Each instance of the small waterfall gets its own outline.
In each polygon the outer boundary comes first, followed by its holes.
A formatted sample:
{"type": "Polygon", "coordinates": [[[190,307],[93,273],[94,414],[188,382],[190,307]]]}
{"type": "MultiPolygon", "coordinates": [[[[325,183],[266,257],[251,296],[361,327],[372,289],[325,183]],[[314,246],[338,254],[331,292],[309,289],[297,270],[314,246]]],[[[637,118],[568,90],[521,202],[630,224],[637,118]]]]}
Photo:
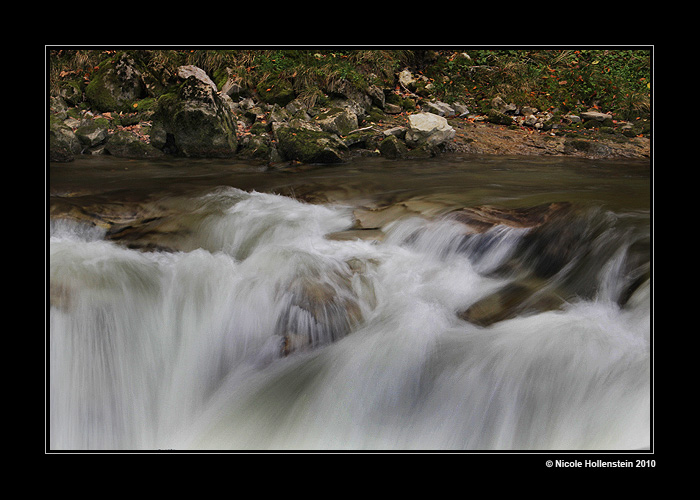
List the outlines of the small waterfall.
{"type": "Polygon", "coordinates": [[[405,218],[388,225],[384,241],[332,240],[325,235],[353,227],[352,211],[343,206],[312,205],[281,196],[223,188],[194,200],[178,221],[181,240],[178,251],[141,251],[107,239],[105,230],[66,220],[52,220],[50,246],[50,449],[55,450],[164,450],[173,449],[280,450],[616,450],[640,449],[650,446],[650,319],[648,234],[627,226],[621,216],[598,211],[565,221],[568,230],[495,226],[481,233],[469,232],[459,221],[447,218],[405,218]],[[510,306],[505,313],[479,313],[494,301],[510,306]]]}

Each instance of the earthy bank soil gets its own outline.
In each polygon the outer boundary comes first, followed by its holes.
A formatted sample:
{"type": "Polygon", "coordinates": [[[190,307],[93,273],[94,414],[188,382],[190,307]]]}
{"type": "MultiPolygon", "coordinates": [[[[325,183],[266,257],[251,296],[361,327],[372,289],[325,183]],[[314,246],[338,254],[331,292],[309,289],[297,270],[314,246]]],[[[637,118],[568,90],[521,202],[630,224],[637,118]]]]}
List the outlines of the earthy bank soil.
{"type": "MultiPolygon", "coordinates": [[[[571,134],[556,133],[552,131],[540,131],[526,127],[510,127],[464,118],[451,118],[447,121],[456,131],[455,137],[447,147],[447,151],[476,154],[515,155],[558,155],[598,159],[606,158],[611,159],[651,159],[651,140],[647,137],[635,137],[629,138],[596,130],[579,130],[571,134]]],[[[379,128],[389,128],[393,126],[405,125],[406,117],[399,116],[380,124],[379,128]]]]}

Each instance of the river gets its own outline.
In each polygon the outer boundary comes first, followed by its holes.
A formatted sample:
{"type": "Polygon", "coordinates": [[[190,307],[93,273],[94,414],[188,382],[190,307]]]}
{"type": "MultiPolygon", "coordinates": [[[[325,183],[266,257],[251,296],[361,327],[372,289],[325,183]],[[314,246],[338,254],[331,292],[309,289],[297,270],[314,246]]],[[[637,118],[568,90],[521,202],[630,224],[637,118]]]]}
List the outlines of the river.
{"type": "Polygon", "coordinates": [[[47,293],[48,447],[52,450],[496,451],[561,450],[648,450],[652,445],[651,171],[649,162],[547,158],[447,155],[424,160],[392,161],[366,157],[343,165],[270,169],[236,161],[175,159],[143,161],[98,157],[50,166],[47,184],[47,293]],[[473,231],[455,216],[463,207],[490,206],[507,211],[566,202],[567,214],[537,226],[499,224],[473,231]]]}

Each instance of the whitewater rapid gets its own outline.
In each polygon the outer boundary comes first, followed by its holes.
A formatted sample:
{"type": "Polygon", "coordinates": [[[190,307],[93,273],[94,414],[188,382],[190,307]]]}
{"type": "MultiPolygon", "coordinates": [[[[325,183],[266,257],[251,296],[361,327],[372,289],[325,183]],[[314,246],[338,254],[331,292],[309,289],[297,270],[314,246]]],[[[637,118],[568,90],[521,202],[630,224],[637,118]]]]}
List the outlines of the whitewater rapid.
{"type": "Polygon", "coordinates": [[[455,221],[408,217],[388,225],[383,241],[335,240],[326,236],[353,227],[352,208],[340,205],[314,205],[277,195],[222,188],[192,201],[180,251],[141,251],[108,240],[100,228],[69,220],[51,220],[49,250],[49,443],[52,450],[633,450],[649,448],[651,436],[651,287],[647,280],[622,307],[616,300],[627,246],[606,253],[595,273],[596,292],[552,310],[513,317],[482,327],[461,319],[459,312],[503,286],[511,278],[490,272],[508,260],[528,230],[497,226],[488,235],[488,245],[465,242],[455,221]]]}

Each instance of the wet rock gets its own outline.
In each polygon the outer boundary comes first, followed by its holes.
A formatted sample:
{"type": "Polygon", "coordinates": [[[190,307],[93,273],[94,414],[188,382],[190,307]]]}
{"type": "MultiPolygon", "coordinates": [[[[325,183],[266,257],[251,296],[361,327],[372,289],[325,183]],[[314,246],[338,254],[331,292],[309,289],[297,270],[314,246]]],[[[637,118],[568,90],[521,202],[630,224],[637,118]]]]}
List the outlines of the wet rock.
{"type": "Polygon", "coordinates": [[[497,322],[521,316],[559,309],[566,301],[555,291],[548,288],[545,282],[531,280],[510,283],[472,305],[464,311],[458,313],[458,317],[473,324],[484,327],[489,326],[497,322]]]}
{"type": "Polygon", "coordinates": [[[497,225],[502,225],[519,228],[530,228],[539,226],[557,217],[567,214],[571,208],[571,204],[567,202],[555,202],[531,207],[511,209],[484,206],[468,207],[450,212],[447,216],[464,224],[476,232],[483,232],[497,225]]]}
{"type": "Polygon", "coordinates": [[[612,152],[611,146],[595,140],[575,138],[568,138],[564,143],[563,148],[563,152],[567,154],[575,154],[579,153],[591,158],[604,158],[610,156],[612,152]]]}
{"type": "Polygon", "coordinates": [[[355,240],[372,241],[380,242],[384,240],[385,235],[380,229],[353,229],[332,233],[325,235],[327,239],[335,241],[351,241],[355,240]]]}
{"type": "Polygon", "coordinates": [[[298,274],[288,283],[280,288],[278,299],[288,304],[283,314],[278,318],[276,330],[282,338],[282,354],[286,356],[296,351],[322,346],[338,340],[348,334],[363,318],[358,296],[352,285],[354,276],[367,270],[359,263],[351,263],[344,268],[319,270],[302,267],[298,274]]]}
{"type": "Polygon", "coordinates": [[[380,229],[385,227],[390,223],[405,217],[412,217],[419,216],[428,219],[443,213],[449,210],[448,206],[442,202],[420,197],[416,197],[387,205],[378,207],[360,207],[353,210],[353,215],[355,219],[355,227],[359,229],[380,229]]]}

